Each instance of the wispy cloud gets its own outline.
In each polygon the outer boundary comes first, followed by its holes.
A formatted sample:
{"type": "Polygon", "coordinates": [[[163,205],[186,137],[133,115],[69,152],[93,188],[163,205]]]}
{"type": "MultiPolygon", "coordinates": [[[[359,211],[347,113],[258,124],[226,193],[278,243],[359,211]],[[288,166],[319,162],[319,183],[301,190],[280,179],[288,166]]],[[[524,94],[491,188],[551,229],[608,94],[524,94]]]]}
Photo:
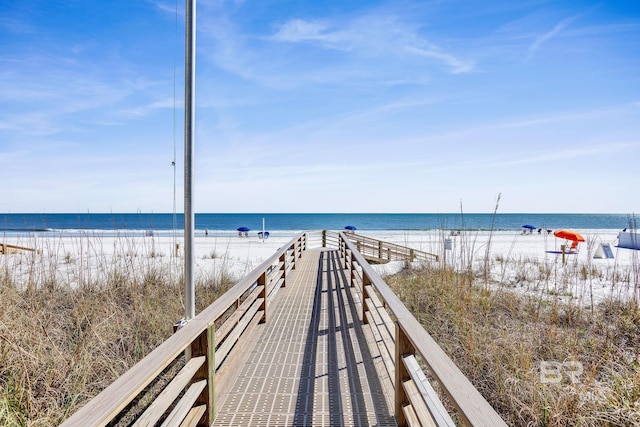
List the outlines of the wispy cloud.
{"type": "MultiPolygon", "coordinates": [[[[625,142],[602,144],[576,148],[553,150],[543,154],[530,156],[497,160],[490,160],[482,166],[487,167],[499,167],[512,166],[541,163],[546,164],[553,162],[575,161],[582,158],[602,155],[606,153],[617,152],[640,147],[640,140],[633,142],[625,142]]],[[[570,162],[564,162],[567,164],[573,164],[578,165],[578,163],[570,162]]]]}
{"type": "Polygon", "coordinates": [[[475,65],[473,61],[463,59],[437,45],[434,41],[429,40],[415,25],[407,23],[397,16],[378,13],[366,14],[345,22],[330,22],[323,20],[314,20],[292,19],[279,26],[270,40],[291,43],[311,43],[323,48],[356,52],[363,56],[376,56],[383,57],[387,60],[404,54],[408,56],[428,58],[451,69],[452,74],[465,73],[473,71],[475,65]]]}
{"type": "Polygon", "coordinates": [[[318,21],[297,19],[292,19],[279,27],[276,33],[272,36],[272,40],[293,43],[311,41],[331,43],[335,43],[343,39],[341,34],[334,32],[328,31],[328,25],[322,21],[318,21]]]}
{"type": "Polygon", "coordinates": [[[174,99],[170,98],[141,105],[129,109],[121,110],[116,114],[118,117],[133,118],[139,118],[148,116],[154,112],[158,110],[165,109],[171,109],[175,107],[181,107],[183,103],[181,101],[179,105],[174,105],[174,99]]]}
{"type": "Polygon", "coordinates": [[[550,40],[557,36],[566,28],[580,16],[576,15],[564,19],[555,25],[553,29],[537,37],[531,45],[529,46],[527,58],[528,60],[532,58],[541,47],[550,40]]]}

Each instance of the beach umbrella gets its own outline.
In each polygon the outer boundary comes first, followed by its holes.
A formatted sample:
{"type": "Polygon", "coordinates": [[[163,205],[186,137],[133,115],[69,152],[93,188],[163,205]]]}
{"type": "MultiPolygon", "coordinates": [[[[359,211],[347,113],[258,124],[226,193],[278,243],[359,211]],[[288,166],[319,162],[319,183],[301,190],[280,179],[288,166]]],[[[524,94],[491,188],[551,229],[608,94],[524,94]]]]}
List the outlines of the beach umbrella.
{"type": "Polygon", "coordinates": [[[351,225],[348,225],[344,227],[346,230],[353,231],[357,229],[355,226],[351,225]]]}
{"type": "Polygon", "coordinates": [[[536,228],[535,226],[528,224],[522,225],[522,227],[526,229],[532,230],[536,228]]]}
{"type": "Polygon", "coordinates": [[[584,242],[585,240],[583,236],[576,232],[575,231],[562,229],[563,230],[558,230],[554,232],[554,235],[559,238],[569,240],[576,242],[584,242]]]}
{"type": "Polygon", "coordinates": [[[244,227],[241,227],[237,228],[237,231],[242,232],[246,232],[250,231],[250,228],[246,227],[242,226],[244,227]]]}

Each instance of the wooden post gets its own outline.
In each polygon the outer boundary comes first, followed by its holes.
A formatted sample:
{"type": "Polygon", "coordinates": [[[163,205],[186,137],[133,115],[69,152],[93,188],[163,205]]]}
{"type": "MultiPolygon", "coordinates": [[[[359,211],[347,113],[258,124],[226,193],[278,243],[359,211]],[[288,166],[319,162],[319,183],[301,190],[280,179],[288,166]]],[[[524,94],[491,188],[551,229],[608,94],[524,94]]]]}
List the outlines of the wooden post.
{"type": "Polygon", "coordinates": [[[260,294],[260,297],[263,298],[263,301],[260,308],[263,312],[263,316],[259,323],[265,323],[267,320],[267,274],[265,270],[260,276],[257,281],[258,286],[263,286],[263,289],[260,294]]]}
{"type": "Polygon", "coordinates": [[[565,263],[565,255],[566,245],[561,245],[562,261],[563,266],[565,263]]]}
{"type": "Polygon", "coordinates": [[[345,262],[348,262],[349,269],[350,275],[350,286],[353,287],[355,286],[355,268],[353,260],[353,254],[351,250],[347,249],[345,249],[345,262]]]}
{"type": "Polygon", "coordinates": [[[294,243],[292,247],[291,247],[293,255],[292,258],[292,265],[291,269],[294,270],[295,270],[297,258],[298,258],[298,242],[297,242],[295,243],[294,243]]]}
{"type": "Polygon", "coordinates": [[[368,321],[366,316],[367,308],[367,304],[366,299],[367,301],[368,295],[367,286],[371,285],[371,282],[369,278],[365,273],[363,269],[362,286],[362,320],[363,324],[368,324],[368,321]]]}
{"type": "Polygon", "coordinates": [[[326,248],[327,242],[327,230],[323,230],[322,233],[322,247],[325,248],[326,248]]]}
{"type": "Polygon", "coordinates": [[[287,256],[286,255],[286,251],[284,251],[280,257],[279,260],[282,264],[280,268],[281,270],[282,279],[283,279],[281,287],[285,287],[286,283],[286,269],[287,271],[286,264],[286,260],[287,256]]]}
{"type": "Polygon", "coordinates": [[[404,389],[403,383],[410,378],[409,373],[406,368],[403,361],[403,356],[409,354],[415,354],[413,346],[400,326],[396,321],[395,361],[395,417],[398,427],[404,427],[409,425],[404,413],[403,407],[410,403],[404,389]]]}
{"type": "Polygon", "coordinates": [[[203,422],[198,424],[209,426],[212,424],[215,416],[215,335],[214,326],[211,325],[201,333],[199,337],[190,346],[192,357],[205,356],[206,358],[205,362],[196,373],[192,379],[192,383],[205,379],[207,384],[196,401],[195,405],[205,405],[205,411],[202,418],[203,422]]]}

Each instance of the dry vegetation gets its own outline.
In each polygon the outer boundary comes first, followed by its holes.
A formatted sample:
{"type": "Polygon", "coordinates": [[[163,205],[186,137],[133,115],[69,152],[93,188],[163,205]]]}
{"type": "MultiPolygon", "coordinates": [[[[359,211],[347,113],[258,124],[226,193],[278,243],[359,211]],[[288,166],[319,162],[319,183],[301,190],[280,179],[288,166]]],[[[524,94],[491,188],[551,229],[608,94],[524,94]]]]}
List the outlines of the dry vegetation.
{"type": "MultiPolygon", "coordinates": [[[[172,333],[172,325],[184,315],[182,284],[178,273],[172,274],[167,262],[155,251],[143,251],[127,240],[120,243],[126,249],[98,262],[76,259],[69,253],[64,252],[43,261],[43,256],[34,254],[6,256],[0,271],[0,426],[44,426],[57,425],[164,340],[172,333]],[[7,257],[20,257],[19,262],[7,263],[7,257]]],[[[201,278],[196,285],[197,311],[211,303],[232,284],[232,278],[222,274],[218,277],[201,278]]]]}
{"type": "Polygon", "coordinates": [[[591,307],[581,305],[573,299],[563,302],[557,295],[515,292],[504,287],[486,287],[481,274],[459,273],[438,267],[428,267],[418,270],[407,269],[386,280],[407,306],[509,425],[536,426],[565,426],[640,425],[640,311],[637,302],[607,299],[591,307]]]}
{"type": "MultiPolygon", "coordinates": [[[[560,268],[522,259],[508,269],[517,272],[515,278],[504,273],[506,258],[485,261],[477,272],[469,267],[464,274],[441,266],[406,270],[385,280],[509,425],[551,426],[584,425],[640,425],[640,311],[637,302],[626,301],[615,292],[599,302],[575,289],[590,289],[595,275],[604,276],[590,266],[570,265],[560,268]],[[486,270],[495,269],[503,280],[487,280],[486,270]],[[542,362],[555,363],[546,372],[542,362]]],[[[9,255],[0,265],[0,426],[47,426],[59,424],[172,333],[172,325],[184,314],[180,273],[156,247],[140,247],[125,238],[108,256],[92,248],[88,241],[79,240],[76,248],[52,247],[48,255],[9,255]]],[[[235,281],[222,271],[215,277],[202,277],[197,285],[198,312],[220,295],[235,281]]],[[[639,267],[633,265],[631,276],[616,273],[604,278],[619,287],[637,280],[639,267]]],[[[220,255],[212,252],[207,258],[216,259],[220,255]]]]}

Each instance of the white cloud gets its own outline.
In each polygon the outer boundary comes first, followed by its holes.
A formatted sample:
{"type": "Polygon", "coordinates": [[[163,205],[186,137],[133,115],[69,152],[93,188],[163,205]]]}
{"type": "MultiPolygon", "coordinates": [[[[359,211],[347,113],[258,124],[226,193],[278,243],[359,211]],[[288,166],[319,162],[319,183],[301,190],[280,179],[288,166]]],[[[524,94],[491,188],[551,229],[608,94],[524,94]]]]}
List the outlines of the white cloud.
{"type": "Polygon", "coordinates": [[[273,35],[272,39],[278,41],[295,43],[297,42],[310,41],[336,42],[339,38],[336,33],[326,33],[327,26],[328,25],[320,21],[307,21],[300,19],[293,19],[280,26],[277,32],[273,35]]]}
{"type": "Polygon", "coordinates": [[[534,41],[529,47],[528,52],[528,59],[531,59],[534,55],[543,45],[556,36],[578,18],[578,16],[573,16],[564,19],[555,25],[553,29],[537,37],[534,41]]]}
{"type": "Polygon", "coordinates": [[[292,19],[281,25],[276,32],[270,39],[274,41],[290,43],[311,43],[324,48],[338,50],[352,51],[364,57],[382,57],[387,61],[402,60],[401,55],[406,54],[413,56],[429,58],[450,68],[454,74],[471,72],[475,67],[473,61],[462,59],[444,49],[428,39],[414,25],[403,22],[400,18],[383,14],[370,14],[361,16],[344,23],[315,20],[292,19]]]}

